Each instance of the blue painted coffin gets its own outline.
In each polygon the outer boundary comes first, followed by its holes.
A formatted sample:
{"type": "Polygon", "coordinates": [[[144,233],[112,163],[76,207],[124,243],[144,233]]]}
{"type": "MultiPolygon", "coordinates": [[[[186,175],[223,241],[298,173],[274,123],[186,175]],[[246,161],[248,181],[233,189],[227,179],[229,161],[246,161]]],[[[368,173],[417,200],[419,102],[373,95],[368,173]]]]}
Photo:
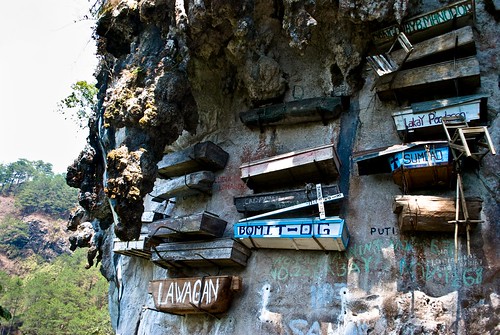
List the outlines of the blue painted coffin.
{"type": "Polygon", "coordinates": [[[450,187],[453,174],[453,160],[447,144],[428,144],[414,147],[408,150],[402,151],[389,156],[389,162],[392,172],[394,182],[404,189],[408,191],[416,189],[439,187],[450,187]]]}
{"type": "Polygon", "coordinates": [[[238,223],[234,225],[234,237],[248,247],[253,248],[287,249],[306,250],[342,251],[346,250],[349,239],[349,235],[347,227],[344,220],[338,217],[328,217],[322,220],[318,218],[298,218],[276,219],[254,220],[238,223]]]}
{"type": "Polygon", "coordinates": [[[415,147],[408,150],[402,151],[389,156],[389,162],[392,172],[402,167],[403,168],[409,169],[426,167],[444,165],[448,165],[450,161],[449,152],[449,148],[447,144],[436,144],[434,145],[424,145],[415,147]]]}

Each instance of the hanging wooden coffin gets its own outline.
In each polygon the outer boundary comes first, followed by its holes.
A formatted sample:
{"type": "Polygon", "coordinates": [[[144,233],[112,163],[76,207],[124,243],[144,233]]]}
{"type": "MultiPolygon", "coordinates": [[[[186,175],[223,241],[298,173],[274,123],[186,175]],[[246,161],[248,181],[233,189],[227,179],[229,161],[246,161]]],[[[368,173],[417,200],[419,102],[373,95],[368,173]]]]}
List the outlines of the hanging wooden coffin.
{"type": "Polygon", "coordinates": [[[476,88],[480,86],[480,74],[479,63],[475,57],[469,57],[395,72],[384,76],[380,78],[376,85],[376,92],[381,100],[398,99],[408,99],[412,101],[422,101],[426,97],[425,93],[431,96],[437,92],[441,95],[456,95],[457,88],[460,94],[470,94],[474,92],[476,88]]]}
{"type": "Polygon", "coordinates": [[[408,190],[426,187],[433,187],[438,186],[445,187],[449,187],[453,172],[452,156],[449,151],[448,144],[429,144],[427,145],[414,147],[408,150],[402,151],[389,156],[389,161],[392,171],[394,183],[408,190]]]}
{"type": "MultiPolygon", "coordinates": [[[[234,198],[234,203],[238,212],[243,213],[262,213],[288,207],[309,201],[317,199],[317,195],[314,188],[303,188],[294,190],[263,193],[260,193],[234,198]]],[[[322,186],[322,193],[323,197],[334,195],[340,193],[338,185],[322,186]]],[[[339,210],[341,201],[336,201],[331,203],[330,210],[339,210]]]]}
{"type": "Polygon", "coordinates": [[[233,298],[234,293],[241,291],[242,287],[242,279],[238,276],[204,276],[206,277],[183,278],[175,278],[149,281],[149,293],[152,294],[155,307],[158,311],[174,314],[218,314],[226,312],[229,308],[233,298]]]}
{"type": "MultiPolygon", "coordinates": [[[[393,212],[398,214],[398,222],[401,231],[420,231],[443,232],[453,232],[456,226],[447,222],[454,220],[456,215],[455,198],[451,198],[417,195],[419,196],[407,195],[395,196],[393,204],[393,212]]],[[[482,199],[478,197],[468,197],[466,200],[469,217],[470,220],[480,220],[482,205],[482,199]]],[[[465,224],[459,226],[462,233],[465,229],[465,224]]],[[[470,227],[474,228],[478,223],[471,223],[470,227]]]]}
{"type": "MultiPolygon", "coordinates": [[[[462,0],[436,10],[429,12],[404,20],[401,26],[402,31],[409,37],[412,42],[418,42],[454,29],[456,29],[474,23],[475,9],[474,0],[462,0]]],[[[372,42],[379,48],[384,48],[391,44],[401,30],[397,25],[393,25],[376,32],[372,34],[372,42]]]]}
{"type": "Polygon", "coordinates": [[[279,219],[256,220],[248,221],[244,223],[238,223],[234,225],[234,236],[247,246],[252,248],[290,249],[303,250],[331,250],[342,251],[347,248],[349,237],[347,227],[344,220],[337,217],[329,217],[322,220],[318,218],[301,218],[279,219]]]}
{"type": "Polygon", "coordinates": [[[349,97],[322,97],[318,98],[312,98],[295,101],[281,103],[253,109],[240,113],[240,119],[247,127],[261,127],[267,125],[280,125],[300,123],[316,121],[323,121],[324,125],[329,120],[337,118],[344,109],[348,107],[349,97]]]}
{"type": "Polygon", "coordinates": [[[268,158],[247,163],[240,166],[241,178],[250,188],[259,190],[270,189],[273,187],[283,185],[292,186],[303,185],[304,182],[311,183],[327,183],[334,180],[338,177],[340,169],[340,161],[333,144],[329,144],[322,146],[288,153],[268,158]]]}
{"type": "Polygon", "coordinates": [[[206,194],[210,195],[212,192],[212,186],[215,180],[215,176],[213,172],[206,171],[197,172],[167,180],[161,179],[157,179],[151,194],[153,201],[163,202],[163,201],[173,197],[182,197],[200,194],[206,194]]]}
{"type": "Polygon", "coordinates": [[[471,125],[477,124],[486,120],[488,94],[478,94],[460,97],[416,103],[412,104],[410,107],[398,112],[392,113],[393,118],[399,135],[402,139],[406,139],[418,137],[423,138],[438,137],[445,138],[441,121],[443,117],[460,116],[471,125]]]}
{"type": "Polygon", "coordinates": [[[353,153],[353,162],[357,163],[359,175],[366,175],[384,173],[389,173],[396,169],[390,162],[393,157],[389,158],[389,156],[393,156],[398,153],[419,147],[432,146],[438,146],[447,145],[448,141],[421,141],[417,142],[413,142],[395,145],[387,147],[371,149],[353,153]]]}
{"type": "Polygon", "coordinates": [[[246,264],[251,252],[246,246],[236,241],[229,238],[222,238],[209,241],[189,242],[171,242],[159,244],[153,251],[152,257],[152,261],[159,266],[169,268],[196,267],[206,267],[215,266],[219,267],[234,266],[246,266],[246,264]]]}
{"type": "Polygon", "coordinates": [[[147,236],[148,235],[144,234],[140,236],[139,240],[131,241],[122,241],[116,238],[113,243],[113,253],[129,256],[134,256],[150,260],[151,255],[151,251],[149,246],[147,243],[147,236]]]}
{"type": "Polygon", "coordinates": [[[156,221],[149,225],[149,237],[155,240],[163,240],[167,239],[184,240],[203,239],[221,237],[224,233],[227,222],[221,219],[216,215],[205,211],[200,213],[192,215],[165,219],[156,221]]]}
{"type": "Polygon", "coordinates": [[[158,168],[158,172],[161,177],[166,178],[181,176],[192,172],[204,170],[213,172],[224,168],[228,160],[229,154],[211,141],[209,141],[200,143],[181,151],[171,153],[164,155],[163,159],[157,164],[158,168]]]}
{"type": "Polygon", "coordinates": [[[405,68],[414,67],[421,65],[435,63],[456,58],[461,58],[471,56],[476,54],[476,50],[474,37],[472,27],[467,26],[423,41],[419,43],[413,43],[413,51],[407,56],[405,49],[399,49],[391,52],[390,56],[392,60],[399,64],[405,59],[405,68]]]}

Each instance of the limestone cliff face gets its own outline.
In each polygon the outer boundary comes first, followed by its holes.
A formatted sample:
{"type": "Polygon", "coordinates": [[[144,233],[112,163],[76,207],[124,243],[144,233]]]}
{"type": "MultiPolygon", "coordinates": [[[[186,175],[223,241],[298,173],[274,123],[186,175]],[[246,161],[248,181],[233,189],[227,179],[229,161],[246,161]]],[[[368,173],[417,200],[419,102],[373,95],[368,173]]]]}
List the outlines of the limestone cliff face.
{"type": "MultiPolygon", "coordinates": [[[[490,155],[485,157],[479,170],[466,175],[464,183],[469,193],[483,197],[482,223],[471,234],[472,257],[468,257],[462,236],[458,262],[454,261],[453,233],[417,234],[400,232],[391,206],[393,197],[402,193],[388,175],[359,176],[351,158],[353,152],[401,143],[393,124],[391,112],[401,109],[394,101],[381,102],[372,89],[375,78],[364,59],[372,47],[370,33],[404,18],[441,7],[445,1],[424,0],[364,1],[320,1],[298,0],[268,1],[168,0],[104,1],[96,32],[101,61],[98,73],[99,101],[97,116],[90,126],[89,145],[68,172],[68,184],[80,189],[80,203],[97,232],[92,241],[91,259],[99,251],[104,273],[110,282],[110,311],[117,334],[368,334],[493,334],[498,332],[500,301],[498,272],[499,172],[498,157],[490,155]],[[156,165],[166,153],[180,150],[207,139],[216,143],[230,154],[225,170],[216,173],[212,194],[177,199],[173,215],[180,216],[206,210],[216,213],[229,223],[223,236],[232,237],[232,224],[243,216],[234,209],[233,197],[253,193],[239,177],[239,166],[245,162],[287,152],[333,143],[337,148],[342,164],[339,184],[346,197],[341,214],[349,228],[351,237],[347,252],[313,252],[282,250],[255,250],[244,269],[218,269],[223,273],[243,277],[243,291],[236,296],[229,311],[220,318],[196,315],[183,317],[155,311],[148,289],[148,281],[178,275],[143,259],[112,254],[114,237],[127,241],[137,239],[148,227],[141,222],[145,201],[158,177],[156,165]],[[282,127],[265,127],[261,131],[249,129],[237,118],[240,112],[267,104],[338,95],[351,96],[350,110],[325,125],[320,122],[282,127]]],[[[484,8],[483,1],[476,1],[476,48],[481,70],[481,87],[477,90],[488,95],[489,129],[495,144],[499,143],[498,30],[498,25],[484,8]]],[[[185,275],[204,276],[206,270],[186,269],[185,275]]],[[[440,191],[441,195],[454,196],[454,189],[440,191]]]]}

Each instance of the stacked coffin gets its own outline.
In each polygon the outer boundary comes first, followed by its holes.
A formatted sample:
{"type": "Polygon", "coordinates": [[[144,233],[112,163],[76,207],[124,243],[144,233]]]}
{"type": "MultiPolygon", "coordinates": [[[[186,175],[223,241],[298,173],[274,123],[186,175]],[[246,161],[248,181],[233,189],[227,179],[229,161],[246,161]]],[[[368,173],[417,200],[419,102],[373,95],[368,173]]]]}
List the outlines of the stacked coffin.
{"type": "MultiPolygon", "coordinates": [[[[401,24],[401,29],[396,26],[391,26],[373,34],[373,40],[378,52],[387,48],[398,35],[403,35],[411,42],[413,48],[410,54],[403,49],[392,51],[386,55],[390,61],[400,65],[396,71],[384,71],[375,84],[375,90],[381,100],[387,100],[395,98],[400,102],[404,100],[419,101],[426,95],[422,92],[427,92],[429,96],[433,96],[435,92],[439,92],[443,97],[448,96],[465,95],[473,93],[480,85],[480,77],[479,64],[475,56],[476,52],[472,28],[468,25],[473,24],[475,12],[474,0],[462,0],[431,12],[407,19],[401,24]]],[[[368,62],[377,73],[381,74],[378,68],[384,65],[380,62],[368,62]]],[[[374,56],[369,56],[367,60],[384,58],[374,56]]]]}
{"type": "MultiPolygon", "coordinates": [[[[369,55],[370,66],[376,71],[375,91],[381,100],[395,99],[400,103],[405,100],[411,104],[392,114],[394,124],[400,138],[407,143],[357,152],[353,156],[353,160],[358,166],[359,175],[392,173],[394,182],[399,185],[405,195],[394,197],[393,211],[398,215],[400,231],[454,231],[451,221],[457,220],[457,200],[453,197],[446,197],[423,195],[408,195],[407,192],[437,188],[450,188],[457,174],[456,157],[446,136],[444,120],[459,119],[465,124],[480,125],[486,122],[487,95],[475,93],[480,84],[480,74],[472,28],[475,12],[474,0],[462,0],[432,12],[407,19],[399,26],[391,26],[375,33],[372,37],[378,52],[387,48],[397,36],[404,35],[413,45],[410,53],[403,49],[387,52],[386,56],[401,66],[395,71],[384,74],[377,70],[380,65],[372,61],[380,58],[369,55]],[[439,100],[431,100],[437,96],[439,100]]],[[[470,221],[479,222],[482,200],[478,198],[468,198],[460,205],[467,207],[470,221]]]]}
{"type": "MultiPolygon", "coordinates": [[[[161,267],[172,268],[214,266],[245,266],[251,251],[243,245],[229,238],[222,238],[227,222],[221,219],[215,214],[204,211],[200,213],[178,217],[170,217],[153,221],[149,226],[149,238],[154,245],[152,256],[152,261],[161,267]]],[[[215,179],[214,172],[224,168],[228,159],[228,153],[211,142],[203,142],[181,151],[168,154],[158,163],[158,174],[162,179],[156,182],[151,195],[153,201],[162,201],[176,197],[185,197],[198,194],[211,194],[213,183],[215,179]]]]}
{"type": "Polygon", "coordinates": [[[215,178],[214,172],[224,168],[228,159],[228,153],[210,141],[200,143],[181,151],[166,154],[158,164],[158,172],[160,179],[157,180],[151,195],[154,201],[160,202],[175,197],[184,197],[201,194],[205,194],[210,195],[215,178]]]}
{"type": "Polygon", "coordinates": [[[234,198],[236,209],[247,216],[234,225],[234,236],[248,247],[255,248],[289,249],[306,250],[345,250],[348,243],[348,231],[344,221],[337,216],[331,217],[326,217],[326,210],[338,212],[340,207],[339,201],[344,197],[336,185],[329,185],[339,177],[340,162],[334,146],[331,144],[322,146],[288,153],[240,165],[241,178],[255,193],[251,195],[234,198]],[[270,190],[285,187],[292,189],[275,191],[270,190]],[[300,190],[299,185],[307,185],[300,190]]]}

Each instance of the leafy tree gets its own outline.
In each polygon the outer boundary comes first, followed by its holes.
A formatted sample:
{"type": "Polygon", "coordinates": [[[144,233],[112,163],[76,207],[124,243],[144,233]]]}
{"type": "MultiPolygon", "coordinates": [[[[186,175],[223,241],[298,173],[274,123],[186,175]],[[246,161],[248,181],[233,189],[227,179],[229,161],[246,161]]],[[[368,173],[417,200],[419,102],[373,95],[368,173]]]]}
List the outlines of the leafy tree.
{"type": "Polygon", "coordinates": [[[57,111],[74,121],[79,127],[83,129],[88,126],[88,121],[95,116],[94,108],[97,103],[97,94],[98,90],[94,84],[91,84],[85,81],[79,81],[71,86],[72,92],[70,95],[60,101],[57,106],[57,111]]]}
{"type": "Polygon", "coordinates": [[[23,183],[33,180],[37,175],[45,175],[49,176],[53,175],[51,163],[46,163],[40,160],[36,161],[32,161],[22,158],[15,162],[6,165],[0,164],[0,193],[8,195],[17,193],[23,183]]]}
{"type": "Polygon", "coordinates": [[[0,242],[0,251],[2,249],[8,253],[11,258],[17,256],[22,248],[28,243],[29,239],[29,229],[28,225],[21,220],[14,218],[16,217],[6,216],[0,223],[0,231],[2,235],[0,242]]]}
{"type": "Polygon", "coordinates": [[[25,183],[16,198],[16,203],[26,215],[38,211],[54,216],[63,216],[68,215],[71,209],[76,205],[77,197],[77,190],[67,186],[64,175],[39,175],[31,181],[25,183]]]}
{"type": "Polygon", "coordinates": [[[86,255],[84,250],[80,249],[72,255],[60,255],[53,264],[45,265],[25,280],[23,291],[24,299],[23,303],[24,309],[21,317],[23,321],[21,328],[23,334],[51,335],[64,334],[97,334],[112,334],[107,306],[107,283],[96,268],[85,270],[86,255]]]}

